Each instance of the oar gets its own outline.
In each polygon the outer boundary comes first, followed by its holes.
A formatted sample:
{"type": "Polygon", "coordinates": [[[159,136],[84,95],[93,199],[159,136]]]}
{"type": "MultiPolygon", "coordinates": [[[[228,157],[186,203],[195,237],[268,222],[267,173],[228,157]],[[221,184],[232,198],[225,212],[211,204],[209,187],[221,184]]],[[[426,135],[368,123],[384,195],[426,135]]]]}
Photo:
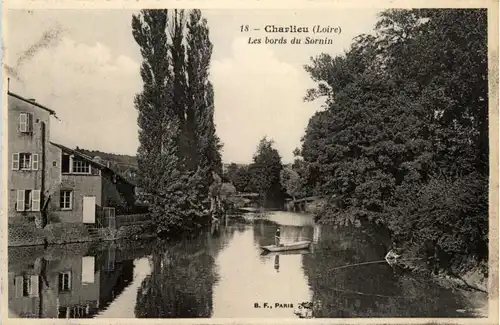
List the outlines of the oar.
{"type": "MultiPolygon", "coordinates": [[[[383,260],[372,261],[359,263],[350,264],[333,268],[334,269],[330,269],[330,271],[356,266],[366,265],[370,264],[387,263],[387,262],[385,259],[383,260]]],[[[399,259],[402,260],[418,260],[423,258],[405,258],[403,259],[399,259]]]]}

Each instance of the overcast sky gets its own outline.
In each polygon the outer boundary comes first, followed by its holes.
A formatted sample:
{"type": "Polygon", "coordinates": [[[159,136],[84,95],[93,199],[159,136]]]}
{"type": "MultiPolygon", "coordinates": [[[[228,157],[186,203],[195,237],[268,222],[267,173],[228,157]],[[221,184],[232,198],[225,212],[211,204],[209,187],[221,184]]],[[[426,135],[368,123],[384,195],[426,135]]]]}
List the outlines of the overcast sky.
{"type": "MultiPolygon", "coordinates": [[[[302,67],[313,57],[321,53],[340,54],[349,48],[353,37],[373,30],[379,9],[292,10],[204,10],[210,29],[210,37],[214,45],[210,73],[215,92],[215,118],[218,134],[224,145],[223,162],[249,163],[262,136],[272,138],[284,161],[289,162],[293,159],[292,150],[298,147],[309,119],[321,106],[320,102],[306,103],[302,100],[306,90],[314,85],[302,67]],[[341,35],[332,35],[334,45],[248,45],[248,36],[256,38],[268,35],[261,30],[242,34],[239,27],[244,24],[263,29],[268,24],[305,26],[322,25],[341,26],[341,35]]],[[[11,75],[10,90],[22,96],[33,98],[56,111],[61,121],[51,120],[51,139],[68,146],[99,150],[114,153],[135,155],[138,145],[137,113],[132,100],[142,87],[139,69],[141,58],[139,49],[131,34],[131,16],[136,11],[114,10],[37,10],[31,11],[9,11],[5,44],[7,65],[14,68],[18,78],[11,75]],[[47,31],[51,31],[41,46],[36,46],[47,31]]]]}

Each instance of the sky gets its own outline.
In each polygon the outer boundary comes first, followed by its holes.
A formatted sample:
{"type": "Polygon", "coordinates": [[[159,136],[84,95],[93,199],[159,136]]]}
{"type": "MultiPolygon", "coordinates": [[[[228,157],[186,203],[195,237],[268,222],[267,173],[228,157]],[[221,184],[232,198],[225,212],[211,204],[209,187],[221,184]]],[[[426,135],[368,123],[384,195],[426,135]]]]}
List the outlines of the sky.
{"type": "MultiPolygon", "coordinates": [[[[316,86],[302,66],[323,52],[338,56],[347,51],[355,36],[373,31],[379,9],[355,9],[287,10],[202,10],[210,29],[210,38],[214,46],[209,77],[215,88],[215,121],[218,135],[224,145],[222,156],[224,162],[249,163],[261,138],[273,139],[284,163],[293,161],[293,150],[299,147],[310,117],[323,106],[321,101],[304,102],[305,91],[316,86]],[[320,45],[247,44],[249,38],[281,37],[288,35],[264,33],[265,25],[286,26],[293,25],[309,27],[316,25],[340,27],[342,33],[329,35],[334,44],[320,45]],[[241,25],[248,25],[261,31],[240,32],[241,25]]],[[[95,10],[10,10],[7,14],[7,31],[5,35],[5,62],[10,68],[10,91],[27,98],[35,98],[38,102],[55,110],[59,119],[51,121],[50,140],[69,146],[135,156],[138,145],[137,111],[134,106],[134,96],[143,89],[140,74],[141,55],[131,33],[131,17],[137,11],[127,10],[95,10]]],[[[316,36],[311,33],[303,36],[316,36]]]]}

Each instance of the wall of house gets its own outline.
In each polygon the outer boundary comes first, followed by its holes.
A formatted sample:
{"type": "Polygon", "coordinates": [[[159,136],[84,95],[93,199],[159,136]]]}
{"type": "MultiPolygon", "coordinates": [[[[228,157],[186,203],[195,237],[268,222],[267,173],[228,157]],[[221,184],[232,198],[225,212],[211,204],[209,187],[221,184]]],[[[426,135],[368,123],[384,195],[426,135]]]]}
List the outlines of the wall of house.
{"type": "Polygon", "coordinates": [[[38,215],[41,212],[16,212],[16,205],[17,189],[37,189],[42,190],[43,173],[45,173],[45,177],[48,178],[50,169],[47,165],[47,161],[51,159],[50,155],[43,151],[44,146],[47,149],[50,136],[50,113],[43,109],[9,95],[8,100],[8,183],[8,213],[9,219],[18,217],[38,215]],[[12,153],[37,153],[39,156],[39,166],[37,171],[30,171],[12,170],[12,153]],[[19,130],[20,113],[31,113],[33,117],[33,128],[31,133],[21,133],[19,130]]]}
{"type": "Polygon", "coordinates": [[[54,195],[54,197],[51,201],[51,210],[49,218],[53,221],[68,222],[76,222],[81,223],[83,220],[83,196],[96,196],[96,219],[99,214],[102,207],[102,199],[101,195],[102,191],[102,178],[98,175],[81,175],[63,174],[61,184],[59,189],[54,195]],[[62,210],[60,207],[60,190],[73,190],[72,205],[72,210],[62,210]]]}
{"type": "Polygon", "coordinates": [[[99,215],[102,199],[101,193],[102,189],[102,182],[99,169],[91,167],[91,175],[86,175],[61,173],[62,151],[60,148],[51,144],[49,149],[52,160],[49,162],[52,167],[47,182],[51,194],[51,198],[49,206],[49,223],[58,222],[64,222],[81,223],[83,220],[83,196],[96,196],[96,217],[99,215]],[[72,206],[72,210],[62,210],[60,207],[60,190],[69,190],[73,191],[72,206]]]}
{"type": "Polygon", "coordinates": [[[47,148],[47,161],[48,169],[47,167],[46,189],[46,194],[51,196],[51,203],[53,203],[57,200],[52,196],[59,191],[62,180],[61,167],[61,149],[51,144],[47,148]]]}

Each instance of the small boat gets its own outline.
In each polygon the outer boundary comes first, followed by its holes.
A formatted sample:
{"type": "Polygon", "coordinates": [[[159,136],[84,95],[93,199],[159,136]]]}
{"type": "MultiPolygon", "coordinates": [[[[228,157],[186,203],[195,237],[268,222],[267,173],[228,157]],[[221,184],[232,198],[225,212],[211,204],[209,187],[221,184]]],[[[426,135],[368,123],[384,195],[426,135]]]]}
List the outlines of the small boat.
{"type": "Polygon", "coordinates": [[[284,251],[273,251],[263,250],[261,254],[261,256],[272,257],[278,255],[298,255],[309,254],[310,252],[310,250],[306,248],[307,249],[300,249],[284,251]]]}
{"type": "Polygon", "coordinates": [[[288,251],[305,249],[309,247],[311,243],[311,241],[298,241],[300,242],[289,243],[285,243],[278,245],[280,246],[273,245],[265,246],[261,246],[262,249],[266,251],[273,252],[288,251]]]}
{"type": "Polygon", "coordinates": [[[242,207],[238,208],[238,212],[239,211],[243,213],[247,213],[250,212],[250,213],[254,212],[253,213],[261,211],[259,210],[261,209],[250,207],[242,207]]]}

